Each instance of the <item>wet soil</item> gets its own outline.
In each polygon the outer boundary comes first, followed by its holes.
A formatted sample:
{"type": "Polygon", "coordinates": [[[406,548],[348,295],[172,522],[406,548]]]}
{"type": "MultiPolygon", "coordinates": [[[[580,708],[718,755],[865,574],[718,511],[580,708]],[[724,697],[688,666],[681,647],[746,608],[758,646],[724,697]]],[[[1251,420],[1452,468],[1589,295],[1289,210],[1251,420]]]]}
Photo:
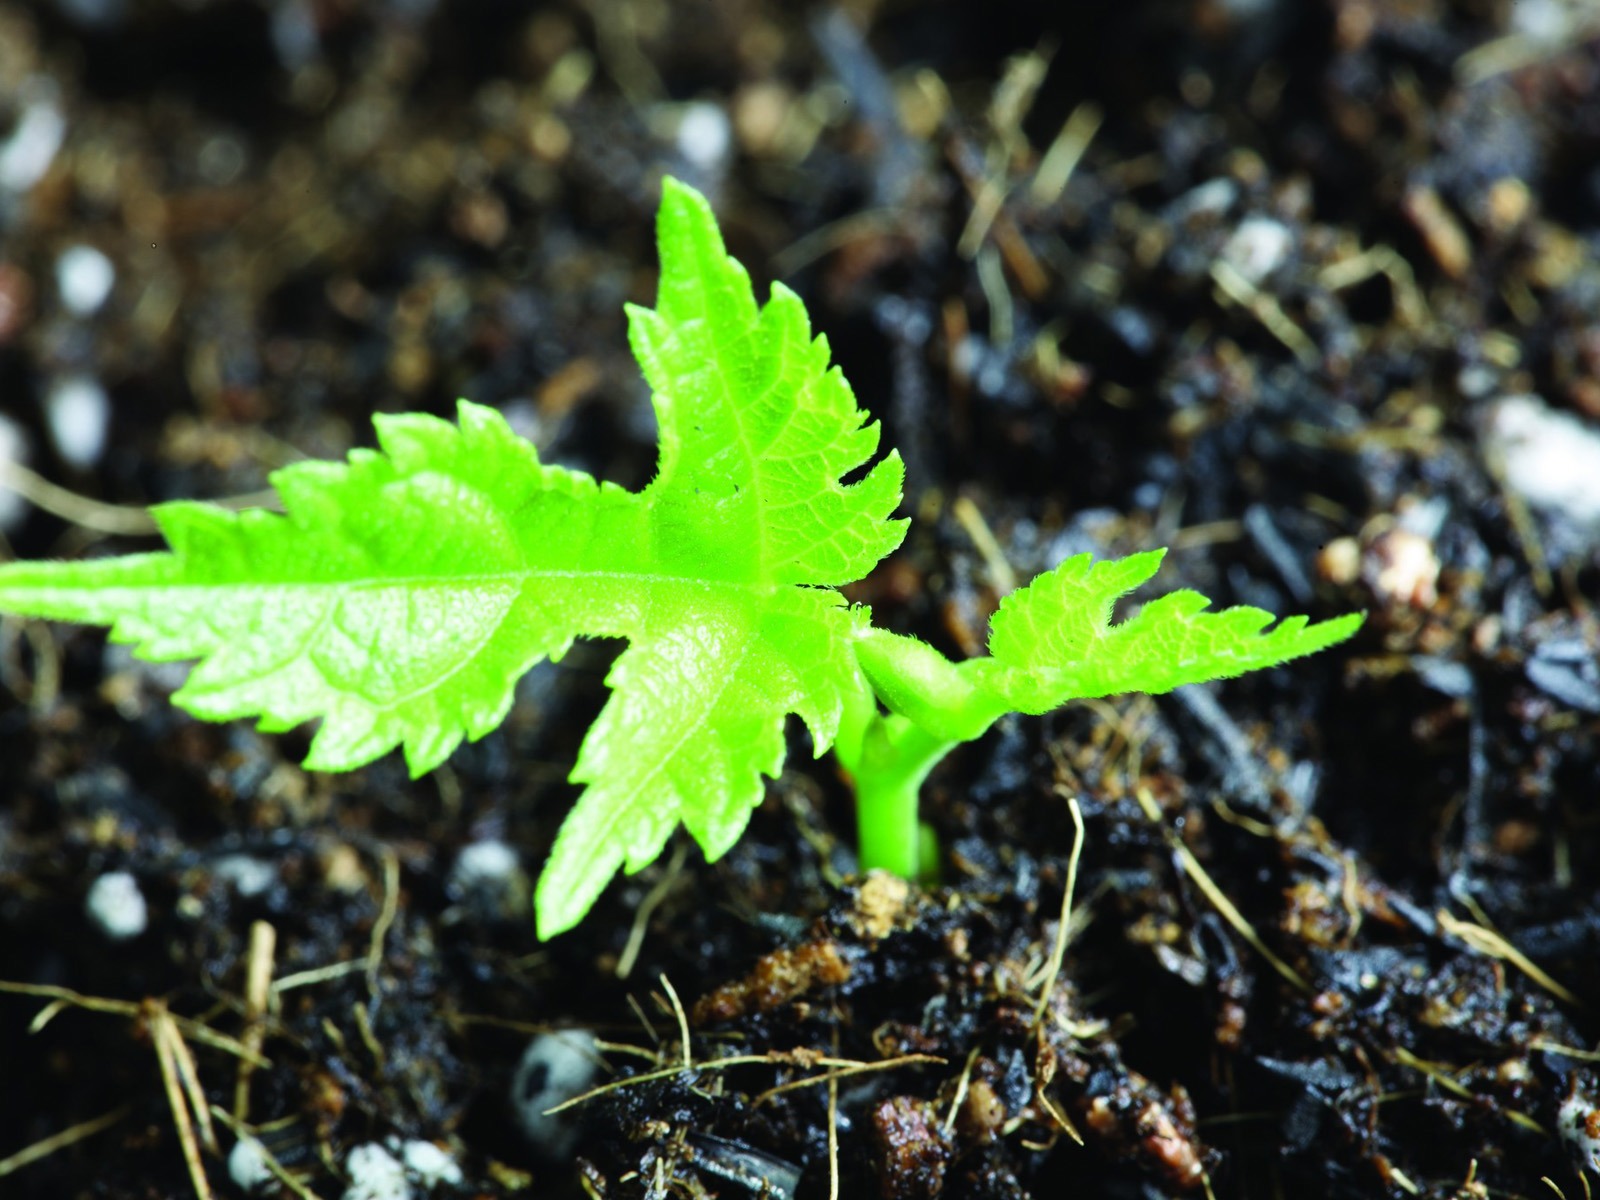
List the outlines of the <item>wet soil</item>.
{"type": "Polygon", "coordinates": [[[393,759],[335,778],[301,771],[308,736],[199,724],[167,702],[183,671],[139,663],[89,629],[0,622],[0,1195],[117,1199],[245,1194],[236,1143],[251,1134],[288,1176],[259,1194],[855,1198],[1583,1196],[1600,1137],[1595,1006],[1600,997],[1600,466],[1600,27],[1590,6],[1558,0],[1206,0],[1074,5],[855,2],[841,10],[749,0],[454,4],[66,0],[0,7],[0,454],[19,501],[0,510],[7,552],[23,558],[150,549],[149,503],[258,496],[274,466],[370,444],[373,412],[450,412],[458,395],[501,407],[547,458],[638,487],[654,464],[649,399],[626,350],[622,303],[651,299],[657,178],[671,171],[714,197],[731,247],[759,281],[793,285],[908,468],[908,543],[851,593],[888,625],[969,655],[1004,592],[1070,554],[1173,547],[1157,583],[1282,612],[1370,612],[1359,637],[1334,653],[1219,686],[1008,720],[938,769],[924,799],[944,852],[941,888],[855,876],[848,791],[794,729],[791,760],[736,850],[709,866],[687,843],[610,891],[578,931],[540,945],[527,892],[574,791],[565,781],[615,647],[591,643],[527,676],[506,726],[415,783],[393,759]],[[350,1152],[371,1145],[443,1148],[461,1174],[360,1191],[350,1152]],[[560,1099],[563,1071],[604,1088],[549,1120],[529,1116],[560,1099]]]}

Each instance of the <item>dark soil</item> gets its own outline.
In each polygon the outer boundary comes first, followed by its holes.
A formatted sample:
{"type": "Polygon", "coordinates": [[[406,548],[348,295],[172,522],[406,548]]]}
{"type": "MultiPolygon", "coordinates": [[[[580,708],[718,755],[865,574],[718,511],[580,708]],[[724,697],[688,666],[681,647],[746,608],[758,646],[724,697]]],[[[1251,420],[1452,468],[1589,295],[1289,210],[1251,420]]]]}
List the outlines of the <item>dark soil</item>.
{"type": "Polygon", "coordinates": [[[538,944],[526,894],[575,790],[565,781],[614,648],[593,644],[531,673],[504,728],[415,783],[394,757],[344,777],[301,772],[307,737],[199,724],[167,703],[183,672],[137,663],[96,631],[3,620],[0,630],[0,1195],[121,1199],[195,1196],[178,1118],[202,1097],[228,1116],[193,1151],[216,1196],[239,1195],[226,1155],[246,1129],[313,1195],[340,1196],[353,1148],[407,1138],[446,1147],[463,1175],[433,1195],[1011,1200],[1045,1197],[1579,1197],[1599,1136],[1595,1003],[1600,1000],[1600,512],[1590,475],[1557,479],[1600,428],[1600,28],[1579,0],[1191,0],[1054,5],[860,0],[841,12],[768,0],[591,0],[587,3],[44,0],[0,6],[0,412],[31,449],[4,538],[18,558],[149,549],[146,504],[258,494],[281,463],[369,444],[375,411],[450,412],[457,395],[502,407],[549,458],[636,488],[654,465],[649,398],[626,349],[622,303],[652,298],[657,179],[669,170],[707,191],[752,275],[793,285],[908,468],[908,544],[851,593],[885,624],[970,655],[1003,590],[1072,554],[1173,546],[1158,583],[1284,612],[1370,611],[1354,643],[1226,686],[1011,720],[946,762],[926,789],[949,886],[925,893],[854,875],[849,794],[803,739],[736,850],[710,866],[689,846],[613,888],[577,932],[538,944]],[[512,1079],[530,1036],[575,1027],[600,1037],[607,1091],[567,1110],[571,1140],[536,1149],[519,1126],[512,1079]],[[130,873],[149,911],[145,932],[116,941],[85,910],[93,884],[130,873]],[[109,258],[116,281],[97,310],[57,280],[62,254],[86,244],[109,258]],[[1074,837],[1070,797],[1086,825],[1064,967],[1050,974],[1074,837]],[[514,848],[517,870],[473,876],[458,861],[473,844],[514,848]],[[1550,461],[1530,468],[1519,420],[1554,431],[1550,461]]]}

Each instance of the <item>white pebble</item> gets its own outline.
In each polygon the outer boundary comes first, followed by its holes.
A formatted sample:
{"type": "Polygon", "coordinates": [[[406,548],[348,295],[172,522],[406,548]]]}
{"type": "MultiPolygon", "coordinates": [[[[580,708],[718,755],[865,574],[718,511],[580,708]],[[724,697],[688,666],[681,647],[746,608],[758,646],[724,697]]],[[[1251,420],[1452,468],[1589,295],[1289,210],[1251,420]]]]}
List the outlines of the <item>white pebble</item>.
{"type": "Polygon", "coordinates": [[[17,193],[26,193],[48,170],[63,142],[67,125],[65,116],[50,89],[34,88],[35,96],[25,107],[13,127],[10,135],[0,146],[0,189],[17,193]]]}
{"type": "Polygon", "coordinates": [[[709,172],[719,170],[727,158],[732,142],[732,129],[728,116],[721,106],[712,102],[698,101],[684,105],[681,111],[676,137],[677,148],[687,162],[700,170],[709,172]]]}
{"type": "Polygon", "coordinates": [[[229,1154],[227,1164],[229,1173],[234,1182],[240,1189],[249,1192],[265,1187],[274,1178],[266,1163],[264,1148],[257,1139],[246,1136],[236,1142],[229,1154]]]}
{"type": "Polygon", "coordinates": [[[1600,1172],[1600,1109],[1592,1102],[1574,1092],[1562,1105],[1558,1112],[1558,1127],[1560,1134],[1583,1169],[1600,1172]]]}
{"type": "Polygon", "coordinates": [[[1253,216],[1242,221],[1223,246],[1221,257],[1251,284],[1259,283],[1271,274],[1288,258],[1294,240],[1292,231],[1282,222],[1267,217],[1253,216]]]}
{"type": "Polygon", "coordinates": [[[217,859],[212,866],[214,877],[220,881],[229,885],[243,898],[252,898],[262,895],[276,883],[279,877],[277,867],[268,861],[246,854],[228,854],[217,859]]]}
{"type": "Polygon", "coordinates": [[[1239,185],[1227,177],[1219,177],[1196,186],[1173,201],[1167,208],[1167,214],[1171,219],[1181,222],[1194,217],[1219,217],[1238,199],[1239,185]]]}
{"type": "Polygon", "coordinates": [[[320,49],[320,40],[316,21],[309,3],[275,3],[271,9],[271,38],[281,66],[289,74],[315,61],[320,49]]]}
{"type": "Polygon", "coordinates": [[[134,876],[126,871],[113,871],[99,876],[90,887],[85,904],[87,914],[105,936],[114,941],[122,941],[136,937],[144,932],[148,925],[148,909],[146,901],[134,876]]]}
{"type": "Polygon", "coordinates": [[[489,885],[500,884],[519,870],[519,860],[515,849],[499,839],[490,838],[470,843],[461,850],[450,873],[449,882],[453,887],[463,890],[489,885]]]}
{"type": "Polygon", "coordinates": [[[1600,525],[1600,431],[1572,414],[1551,409],[1536,395],[1516,395],[1503,398],[1491,406],[1482,431],[1483,450],[1492,465],[1499,464],[1506,487],[1534,507],[1553,514],[1561,514],[1579,525],[1600,525]]]}
{"type": "Polygon", "coordinates": [[[1484,398],[1494,389],[1499,377],[1498,372],[1483,364],[1470,364],[1465,366],[1457,373],[1456,388],[1464,398],[1476,400],[1484,398]]]}
{"type": "Polygon", "coordinates": [[[413,1138],[402,1143],[391,1139],[390,1147],[398,1149],[405,1168],[416,1181],[426,1188],[432,1188],[441,1183],[460,1187],[464,1182],[462,1171],[452,1156],[432,1142],[413,1138]]]}
{"type": "Polygon", "coordinates": [[[115,268],[108,257],[92,246],[80,244],[69,247],[59,256],[55,267],[57,286],[62,302],[76,316],[88,316],[99,310],[108,297],[115,282],[115,268]]]}
{"type": "Polygon", "coordinates": [[[355,1147],[345,1159],[345,1170],[351,1182],[343,1194],[343,1200],[410,1200],[413,1194],[402,1165],[382,1144],[370,1143],[355,1147]]]}
{"type": "Polygon", "coordinates": [[[527,1137],[544,1157],[560,1161],[571,1155],[578,1133],[573,1112],[549,1114],[545,1111],[579,1095],[591,1087],[598,1072],[599,1060],[593,1033],[585,1030],[573,1029],[535,1036],[526,1047],[513,1079],[511,1099],[514,1119],[527,1137]]]}
{"type": "Polygon", "coordinates": [[[1580,4],[1566,0],[1513,0],[1508,22],[1510,33],[1547,46],[1558,46],[1569,39],[1580,22],[1580,4]]]}
{"type": "Polygon", "coordinates": [[[52,439],[62,458],[75,467],[86,468],[95,464],[104,450],[110,415],[110,401],[99,381],[87,376],[71,375],[58,378],[46,396],[46,418],[52,439]]]}
{"type": "Polygon", "coordinates": [[[246,165],[246,154],[242,145],[234,138],[224,135],[215,135],[204,143],[197,157],[197,167],[200,174],[212,187],[226,187],[235,181],[246,165]]]}

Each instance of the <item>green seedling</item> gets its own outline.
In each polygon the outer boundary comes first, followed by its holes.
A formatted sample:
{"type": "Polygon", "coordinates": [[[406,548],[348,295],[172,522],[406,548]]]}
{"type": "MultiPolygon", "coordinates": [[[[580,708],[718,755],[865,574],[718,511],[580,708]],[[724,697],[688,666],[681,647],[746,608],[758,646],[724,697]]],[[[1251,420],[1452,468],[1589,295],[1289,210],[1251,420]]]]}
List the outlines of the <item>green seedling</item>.
{"type": "Polygon", "coordinates": [[[414,777],[505,719],[517,679],[541,658],[559,658],[579,635],[628,639],[608,678],[612,696],[585,738],[571,779],[586,786],[559,835],[536,890],[537,931],[546,938],[577,924],[619,868],[633,873],[655,859],[680,821],[712,860],[732,847],[785,757],[784,719],[798,713],[819,756],[831,746],[857,789],[861,864],[915,876],[920,868],[917,791],[931,768],[957,744],[977,738],[1005,712],[1043,713],[1072,699],[1169,688],[1273,665],[1348,638],[1359,614],[1313,624],[1244,607],[1212,613],[1196,592],[1172,592],[1113,625],[1112,604],[1156,573],[1160,550],[1108,562],[1075,556],[1003,600],[992,621],[988,656],[955,664],[921,641],[872,627],[866,607],[847,605],[836,587],[861,578],[902,541],[900,458],[892,452],[849,483],[876,455],[879,439],[794,293],[779,284],[759,307],[745,271],[726,254],[710,205],[693,189],[666,180],[657,228],[662,266],[657,308],[629,307],[631,345],[651,387],[659,428],[659,471],[638,494],[541,460],[494,410],[462,401],[455,424],[422,414],[375,417],[379,450],[353,450],[345,463],[303,462],[273,473],[283,513],[176,501],[152,510],[170,551],[77,562],[23,562],[0,567],[0,611],[103,625],[147,660],[199,660],[174,702],[208,721],[253,717],[269,732],[321,718],[305,765],[328,771],[353,769],[399,746],[414,777]]]}

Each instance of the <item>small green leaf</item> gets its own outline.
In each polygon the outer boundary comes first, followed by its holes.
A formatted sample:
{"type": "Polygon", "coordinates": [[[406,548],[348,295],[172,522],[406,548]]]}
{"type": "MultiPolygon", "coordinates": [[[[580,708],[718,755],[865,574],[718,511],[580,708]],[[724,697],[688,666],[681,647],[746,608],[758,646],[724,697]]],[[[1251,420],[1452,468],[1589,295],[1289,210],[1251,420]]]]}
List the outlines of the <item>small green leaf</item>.
{"type": "Polygon", "coordinates": [[[578,560],[598,567],[642,527],[636,498],[580,474],[541,465],[534,451],[494,411],[462,402],[459,427],[428,416],[379,417],[376,423],[383,452],[355,451],[347,463],[300,463],[273,474],[286,513],[230,512],[206,504],[174,503],[153,510],[172,553],[70,563],[18,563],[0,568],[0,610],[112,625],[112,636],[151,660],[201,659],[174,701],[212,721],[255,715],[263,729],[281,730],[321,716],[306,765],[323,770],[348,770],[402,745],[414,776],[440,763],[465,736],[477,738],[499,724],[510,706],[514,681],[539,658],[562,653],[576,634],[621,626],[616,601],[585,605],[585,586],[564,569],[578,560]]]}
{"type": "Polygon", "coordinates": [[[1018,711],[1041,714],[1071,700],[1136,691],[1157,694],[1185,684],[1235,676],[1319,651],[1349,637],[1365,619],[1357,613],[1310,625],[1301,615],[1277,621],[1265,610],[1242,606],[1211,613],[1209,599],[1191,590],[1176,591],[1144,605],[1135,616],[1114,625],[1110,622],[1115,601],[1154,576],[1165,551],[1152,551],[1095,563],[1087,553],[1070,558],[1005,599],[991,621],[990,656],[959,665],[978,684],[1018,711]]]}
{"type": "Polygon", "coordinates": [[[845,485],[840,478],[866,463],[878,449],[879,427],[867,423],[839,369],[830,367],[827,341],[812,337],[804,305],[792,291],[776,283],[766,307],[756,306],[746,271],[726,253],[710,207],[698,193],[670,179],[665,182],[657,229],[663,265],[657,309],[629,306],[631,342],[653,392],[660,433],[660,469],[644,495],[652,507],[658,554],[697,576],[776,584],[838,585],[859,579],[902,541],[907,522],[887,518],[899,504],[904,468],[893,452],[857,483],[845,485]]]}
{"type": "Polygon", "coordinates": [[[783,715],[797,711],[810,729],[818,754],[827,748],[836,733],[846,695],[858,678],[847,646],[864,614],[841,607],[833,593],[817,589],[788,589],[758,603],[723,595],[710,604],[694,589],[685,589],[670,632],[637,641],[618,658],[607,680],[614,694],[585,740],[572,779],[589,784],[561,830],[537,887],[536,910],[541,937],[553,936],[583,917],[619,866],[632,873],[654,860],[680,818],[711,861],[734,845],[764,793],[761,775],[777,776],[785,757],[783,715]]]}
{"type": "MultiPolygon", "coordinates": [[[[879,629],[866,630],[856,642],[857,657],[876,695],[890,711],[901,715],[931,734],[950,743],[971,740],[980,736],[1004,710],[990,694],[978,686],[969,674],[931,646],[915,638],[879,629]]],[[[854,766],[843,745],[837,751],[847,767],[854,766]]]]}
{"type": "Polygon", "coordinates": [[[662,269],[657,309],[629,308],[632,345],[653,391],[661,444],[658,474],[641,495],[650,515],[641,566],[664,582],[646,587],[647,616],[609,678],[614,695],[586,740],[573,779],[590,784],[559,835],[535,895],[539,931],[546,938],[578,921],[619,865],[632,872],[654,859],[680,818],[711,859],[731,847],[762,795],[761,775],[776,775],[783,760],[782,718],[793,711],[806,722],[819,755],[834,741],[844,713],[870,703],[852,645],[867,616],[822,586],[860,579],[903,538],[906,522],[888,518],[899,502],[903,467],[893,452],[852,485],[841,481],[876,453],[879,427],[868,423],[794,294],[776,284],[767,306],[757,306],[744,268],[727,256],[710,207],[697,192],[668,179],[658,222],[662,269]]]}

